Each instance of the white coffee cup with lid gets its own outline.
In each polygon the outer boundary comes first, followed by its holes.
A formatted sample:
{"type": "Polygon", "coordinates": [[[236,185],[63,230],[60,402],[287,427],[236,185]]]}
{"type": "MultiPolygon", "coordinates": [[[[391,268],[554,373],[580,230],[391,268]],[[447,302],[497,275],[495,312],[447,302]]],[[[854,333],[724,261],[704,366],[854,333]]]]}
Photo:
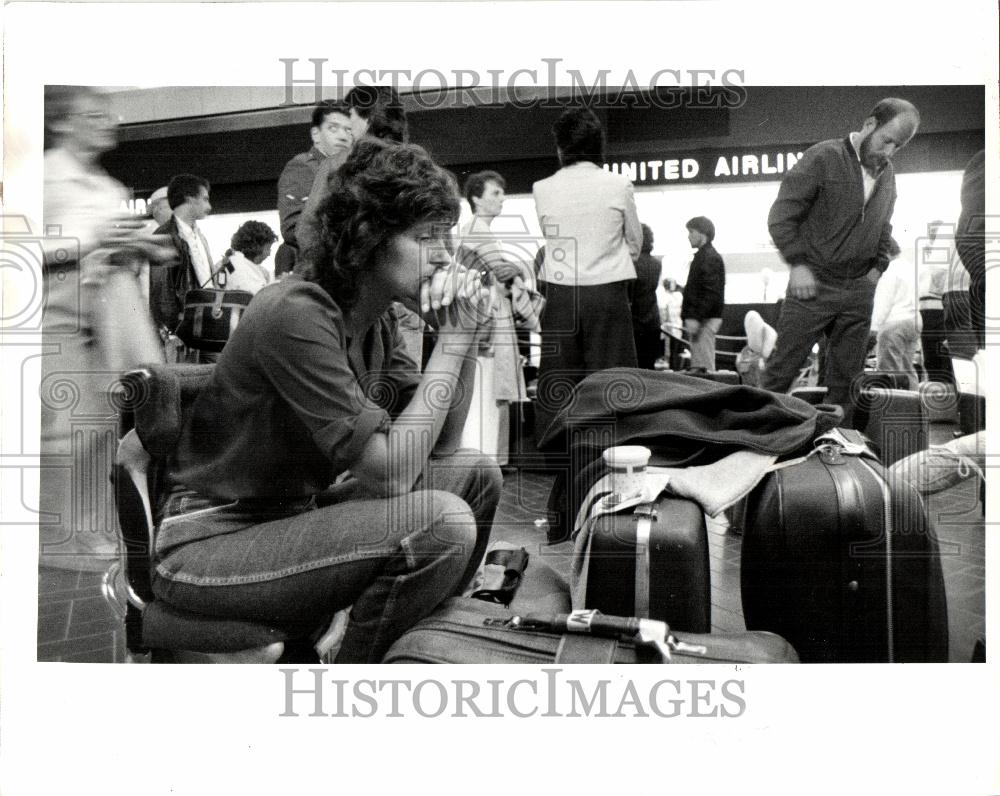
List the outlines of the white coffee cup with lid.
{"type": "Polygon", "coordinates": [[[646,470],[651,453],[649,449],[643,446],[616,446],[604,450],[603,458],[610,471],[612,482],[612,490],[611,503],[617,503],[641,493],[644,487],[646,470]]]}

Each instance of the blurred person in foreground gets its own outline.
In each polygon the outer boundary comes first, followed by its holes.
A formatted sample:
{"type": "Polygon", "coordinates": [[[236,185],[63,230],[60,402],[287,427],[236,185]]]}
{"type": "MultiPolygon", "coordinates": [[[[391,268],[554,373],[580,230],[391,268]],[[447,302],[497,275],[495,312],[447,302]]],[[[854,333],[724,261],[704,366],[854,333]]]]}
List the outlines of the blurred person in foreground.
{"type": "Polygon", "coordinates": [[[164,360],[162,351],[139,280],[145,265],[156,264],[174,255],[166,238],[152,236],[142,221],[120,217],[120,207],[128,192],[99,166],[99,157],[116,145],[116,127],[107,98],[87,87],[46,86],[43,212],[46,302],[44,314],[41,394],[40,551],[42,565],[100,571],[117,555],[113,491],[108,479],[115,450],[115,395],[118,378],[124,371],[164,360]]]}
{"type": "Polygon", "coordinates": [[[178,486],[167,502],[157,544],[153,589],[159,599],[186,610],[269,624],[307,634],[326,625],[335,612],[353,605],[337,663],[378,662],[395,639],[449,596],[461,593],[485,552],[502,485],[497,465],[477,451],[459,451],[457,444],[468,408],[476,347],[488,328],[490,296],[475,273],[456,266],[444,241],[459,212],[455,182],[420,148],[368,139],[357,144],[327,200],[319,207],[320,247],[312,268],[287,276],[257,293],[222,353],[181,434],[169,477],[178,486]],[[392,306],[394,299],[438,321],[440,336],[423,376],[403,346],[392,306]]]}

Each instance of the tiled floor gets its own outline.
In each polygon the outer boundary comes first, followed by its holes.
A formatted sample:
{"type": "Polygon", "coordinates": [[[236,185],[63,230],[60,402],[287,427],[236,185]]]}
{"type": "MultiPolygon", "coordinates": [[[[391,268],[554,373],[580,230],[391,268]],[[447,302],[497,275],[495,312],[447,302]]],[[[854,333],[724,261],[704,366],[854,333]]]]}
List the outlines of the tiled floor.
{"type": "MultiPolygon", "coordinates": [[[[984,526],[977,479],[970,479],[953,488],[933,496],[928,500],[928,511],[946,553],[943,559],[948,602],[951,661],[969,662],[976,639],[985,633],[985,551],[984,526]]],[[[39,580],[38,659],[42,661],[91,662],[120,662],[124,660],[124,631],[100,592],[100,574],[41,568],[39,580]]],[[[542,474],[521,470],[507,476],[492,538],[522,545],[562,574],[568,574],[572,549],[569,542],[551,546],[545,544],[545,532],[534,524],[543,515],[552,479],[542,474]]],[[[713,631],[736,631],[744,629],[739,586],[741,537],[714,525],[709,530],[713,631]]],[[[932,425],[931,441],[938,444],[951,438],[953,426],[932,425]]]]}
{"type": "Polygon", "coordinates": [[[102,573],[73,571],[42,567],[39,572],[38,647],[38,661],[103,662],[119,662],[124,660],[124,629],[103,597],[100,586],[102,573]]]}

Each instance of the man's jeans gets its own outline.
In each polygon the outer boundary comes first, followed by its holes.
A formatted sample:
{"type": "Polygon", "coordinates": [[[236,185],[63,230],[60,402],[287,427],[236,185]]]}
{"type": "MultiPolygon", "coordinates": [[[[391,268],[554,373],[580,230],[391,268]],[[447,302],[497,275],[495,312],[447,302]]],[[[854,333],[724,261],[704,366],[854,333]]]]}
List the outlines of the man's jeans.
{"type": "Polygon", "coordinates": [[[762,388],[776,392],[786,392],[805,364],[814,345],[825,332],[828,341],[825,370],[828,392],[827,403],[843,405],[847,421],[851,414],[850,386],[853,380],[863,371],[873,306],[875,286],[864,276],[854,279],[835,279],[817,275],[817,293],[814,299],[802,300],[787,294],[783,303],[777,331],[777,341],[761,381],[762,388]]]}
{"type": "Polygon", "coordinates": [[[353,604],[349,625],[337,659],[341,663],[379,662],[390,645],[408,628],[431,612],[445,597],[460,593],[474,574],[486,550],[503,479],[494,462],[476,451],[460,451],[449,457],[433,459],[410,494],[388,499],[351,500],[320,508],[299,505],[267,506],[243,500],[180,515],[168,508],[168,517],[160,526],[182,522],[198,535],[215,534],[162,551],[153,579],[156,597],[186,611],[268,624],[307,635],[324,625],[335,612],[353,604]]]}

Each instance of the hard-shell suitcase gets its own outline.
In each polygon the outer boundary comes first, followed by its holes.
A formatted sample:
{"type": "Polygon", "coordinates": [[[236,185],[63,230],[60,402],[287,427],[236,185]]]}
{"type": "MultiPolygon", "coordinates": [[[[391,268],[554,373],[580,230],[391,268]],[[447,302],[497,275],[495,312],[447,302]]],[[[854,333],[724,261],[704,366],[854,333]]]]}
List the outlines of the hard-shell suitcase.
{"type": "Polygon", "coordinates": [[[973,434],[985,429],[986,412],[985,407],[985,396],[973,393],[961,392],[958,397],[959,428],[963,435],[973,434]]]}
{"type": "Polygon", "coordinates": [[[584,607],[597,609],[606,614],[665,620],[675,629],[696,633],[711,632],[711,598],[708,541],[703,509],[696,503],[686,499],[662,495],[654,502],[638,505],[630,512],[601,514],[592,521],[589,528],[590,537],[582,567],[587,571],[584,607]]]}
{"type": "MultiPolygon", "coordinates": [[[[498,605],[460,598],[451,598],[430,616],[419,622],[392,645],[382,662],[398,664],[444,664],[659,663],[666,662],[652,649],[626,641],[574,633],[541,632],[529,629],[530,623],[516,619],[514,613],[498,605]]],[[[783,639],[773,633],[757,632],[718,634],[702,634],[674,633],[668,629],[668,635],[672,637],[670,663],[797,663],[798,659],[794,649],[783,639]]]]}
{"type": "Polygon", "coordinates": [[[906,389],[909,384],[908,376],[903,373],[890,371],[866,370],[857,376],[852,387],[852,395],[856,395],[870,388],[895,389],[906,389]]]}
{"type": "Polygon", "coordinates": [[[873,442],[880,459],[886,466],[919,451],[927,448],[929,436],[927,413],[923,396],[916,391],[878,387],[867,387],[856,397],[853,421],[854,428],[860,431],[873,442]]]}
{"type": "Polygon", "coordinates": [[[780,633],[795,646],[803,662],[939,662],[948,660],[948,630],[945,592],[938,541],[927,521],[925,508],[914,488],[900,480],[888,481],[882,464],[868,456],[848,455],[837,445],[826,445],[801,462],[769,474],[749,496],[742,549],[741,584],[744,617],[748,628],[780,633]]]}

